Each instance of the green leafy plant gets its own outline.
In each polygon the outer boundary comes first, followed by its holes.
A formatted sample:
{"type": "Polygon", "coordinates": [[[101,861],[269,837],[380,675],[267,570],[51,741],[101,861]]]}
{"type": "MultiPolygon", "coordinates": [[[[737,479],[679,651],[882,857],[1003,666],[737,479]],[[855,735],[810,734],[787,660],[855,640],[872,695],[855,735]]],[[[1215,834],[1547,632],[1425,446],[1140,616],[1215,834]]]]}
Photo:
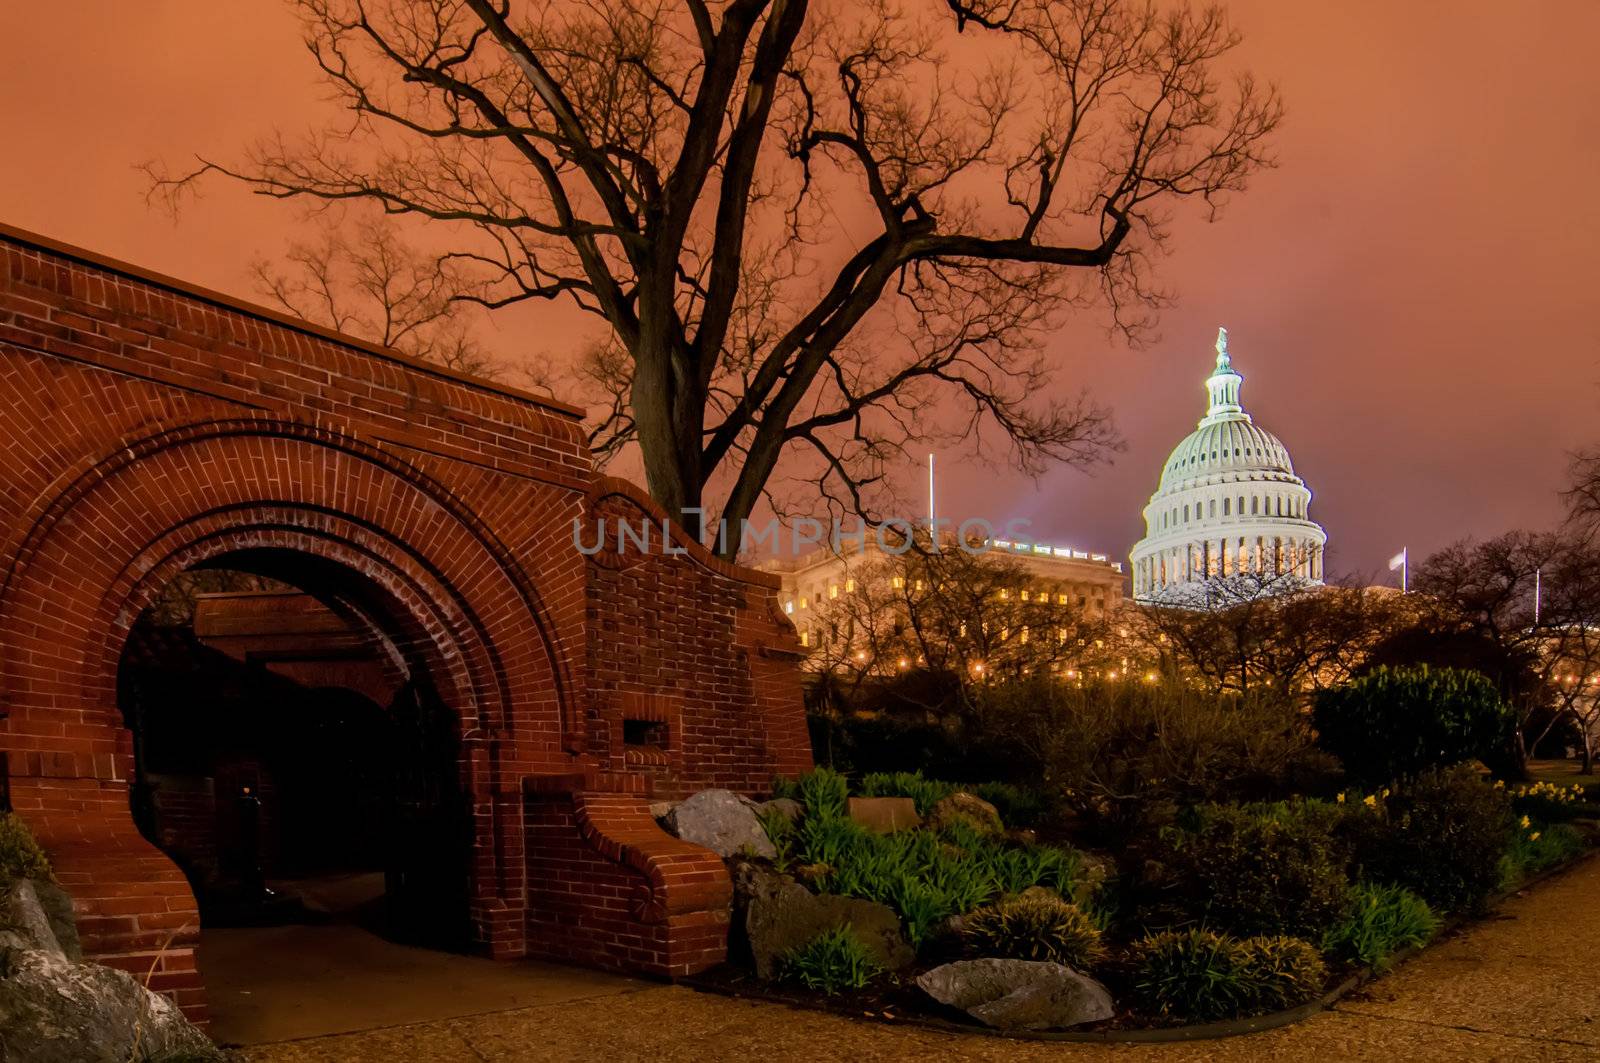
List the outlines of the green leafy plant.
{"type": "Polygon", "coordinates": [[[797,785],[798,799],[805,808],[808,820],[829,820],[848,817],[848,801],[849,791],[848,780],[841,774],[827,768],[818,768],[798,779],[797,785]]]}
{"type": "Polygon", "coordinates": [[[1326,968],[1318,951],[1307,942],[1279,935],[1241,940],[1207,930],[1194,928],[1153,934],[1134,944],[1130,952],[1130,986],[1141,1006],[1155,1014],[1192,1022],[1212,1021],[1294,1006],[1313,998],[1326,981],[1326,968]]]}
{"type": "Polygon", "coordinates": [[[1271,1011],[1295,1006],[1312,999],[1322,991],[1327,981],[1326,964],[1318,948],[1307,941],[1292,936],[1254,936],[1240,942],[1241,970],[1249,988],[1251,1011],[1271,1011]]]}
{"type": "Polygon", "coordinates": [[[866,947],[848,926],[840,926],[787,953],[781,960],[780,971],[783,978],[830,995],[846,990],[864,988],[881,972],[881,968],[866,947]]]}
{"type": "Polygon", "coordinates": [[[1502,859],[1511,847],[1513,822],[1508,795],[1480,779],[1473,770],[1463,765],[1446,770],[1424,772],[1406,783],[1348,803],[1350,810],[1340,829],[1349,839],[1360,879],[1407,887],[1437,911],[1478,910],[1501,882],[1502,859]]]}
{"type": "Polygon", "coordinates": [[[1248,806],[1207,805],[1196,810],[1189,829],[1169,829],[1161,835],[1166,847],[1159,857],[1166,866],[1177,905],[1198,921],[1238,934],[1286,934],[1318,937],[1338,917],[1345,904],[1348,881],[1343,849],[1333,840],[1331,819],[1286,805],[1248,806]]]}
{"type": "Polygon", "coordinates": [[[0,813],[0,888],[19,878],[49,878],[51,874],[49,861],[27,827],[12,813],[0,813]]]}
{"type": "Polygon", "coordinates": [[[1402,886],[1361,883],[1352,888],[1344,913],[1328,930],[1322,940],[1323,952],[1351,964],[1383,970],[1393,955],[1401,949],[1423,945],[1436,933],[1440,920],[1424,899],[1402,886]]]}
{"type": "Polygon", "coordinates": [[[1319,745],[1338,757],[1351,777],[1369,785],[1381,784],[1426,771],[1492,755],[1511,739],[1516,715],[1490,680],[1475,671],[1422,666],[1380,667],[1346,684],[1319,692],[1313,710],[1319,745]]]}
{"type": "Polygon", "coordinates": [[[1500,883],[1503,888],[1510,888],[1533,875],[1570,860],[1583,853],[1588,847],[1584,837],[1575,827],[1565,823],[1543,825],[1525,815],[1513,829],[1512,840],[1501,862],[1500,883]]]}
{"type": "Polygon", "coordinates": [[[785,871],[792,865],[796,831],[795,822],[778,808],[768,807],[757,812],[757,818],[775,850],[774,865],[779,872],[785,871]]]}
{"type": "Polygon", "coordinates": [[[1026,896],[1010,897],[972,912],[967,916],[962,933],[966,947],[976,955],[1058,962],[1086,972],[1103,957],[1105,950],[1101,940],[1101,932],[1092,918],[1073,904],[1049,894],[1034,894],[1026,896]]]}
{"type": "MultiPolygon", "coordinates": [[[[781,853],[784,859],[816,868],[815,887],[825,892],[861,897],[891,906],[902,918],[909,941],[920,948],[953,915],[966,913],[1002,895],[1042,884],[1075,899],[1086,891],[1080,856],[1072,851],[1044,845],[1019,846],[958,824],[945,831],[913,830],[879,835],[847,818],[842,775],[822,769],[798,780],[806,810],[781,853]]],[[[886,776],[873,785],[890,785],[886,776]]]]}
{"type": "Polygon", "coordinates": [[[920,772],[898,772],[886,773],[878,772],[863,776],[858,787],[859,795],[869,797],[904,797],[913,799],[918,815],[927,816],[938,802],[956,792],[959,787],[950,783],[924,778],[920,772]]]}
{"type": "Polygon", "coordinates": [[[1192,929],[1157,933],[1135,943],[1130,952],[1131,987],[1142,1008],[1156,1015],[1199,1022],[1228,1018],[1250,1009],[1253,989],[1242,971],[1243,959],[1237,940],[1210,931],[1192,929]]]}

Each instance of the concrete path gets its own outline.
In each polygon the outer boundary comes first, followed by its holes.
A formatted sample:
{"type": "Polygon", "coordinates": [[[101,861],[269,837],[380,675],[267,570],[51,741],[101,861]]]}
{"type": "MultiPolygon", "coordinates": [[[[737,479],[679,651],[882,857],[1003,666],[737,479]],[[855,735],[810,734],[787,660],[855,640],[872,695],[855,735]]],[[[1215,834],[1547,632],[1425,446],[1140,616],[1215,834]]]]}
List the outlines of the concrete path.
{"type": "Polygon", "coordinates": [[[1438,945],[1334,1010],[1285,1029],[1220,1041],[1144,1046],[1039,1043],[936,1033],[712,996],[671,986],[615,986],[601,994],[494,1013],[253,1047],[241,1053],[252,1063],[392,1063],[397,1060],[536,1061],[602,1060],[700,1063],[707,1060],[813,1061],[964,1060],[980,1061],[1115,1060],[1185,1063],[1204,1060],[1361,1061],[1419,1060],[1600,1061],[1600,989],[1596,988],[1595,950],[1600,939],[1600,859],[1594,859],[1506,903],[1496,917],[1438,945]]]}
{"type": "Polygon", "coordinates": [[[202,934],[201,959],[212,1015],[210,1034],[221,1044],[250,1044],[318,1037],[552,1005],[626,993],[656,985],[567,966],[534,962],[509,963],[392,943],[353,923],[214,930],[202,934]]]}

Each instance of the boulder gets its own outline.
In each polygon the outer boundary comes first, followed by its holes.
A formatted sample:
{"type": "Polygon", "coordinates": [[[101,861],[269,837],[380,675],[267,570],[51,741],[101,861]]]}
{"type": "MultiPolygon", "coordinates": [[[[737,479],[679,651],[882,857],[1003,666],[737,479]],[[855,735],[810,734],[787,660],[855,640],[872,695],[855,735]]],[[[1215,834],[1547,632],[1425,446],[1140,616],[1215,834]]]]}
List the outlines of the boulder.
{"type": "Polygon", "coordinates": [[[962,1010],[986,1025],[1003,1030],[1036,1030],[1061,1029],[1111,1018],[1115,1011],[1110,993],[1098,982],[1062,964],[1041,961],[990,958],[954,962],[929,970],[916,979],[919,987],[940,1003],[962,1010]]]}
{"type": "Polygon", "coordinates": [[[863,899],[827,894],[813,894],[794,879],[752,866],[738,877],[737,889],[742,899],[743,927],[758,977],[765,980],[776,978],[783,955],[842,925],[848,925],[879,964],[887,970],[900,970],[914,961],[916,955],[903,936],[898,915],[887,906],[863,899]]]}
{"type": "Polygon", "coordinates": [[[52,881],[36,879],[32,881],[37,899],[47,918],[57,943],[68,959],[80,962],[83,958],[72,899],[66,891],[52,881]]]}
{"type": "Polygon", "coordinates": [[[793,799],[780,797],[769,800],[760,804],[758,808],[760,812],[777,811],[792,823],[797,822],[803,815],[804,809],[800,802],[793,799]]]}
{"type": "Polygon", "coordinates": [[[0,897],[0,930],[9,931],[8,941],[12,947],[46,952],[67,958],[38,893],[38,884],[34,879],[23,878],[15,881],[0,897]]]}
{"type": "Polygon", "coordinates": [[[921,818],[917,815],[914,799],[901,797],[850,797],[848,801],[849,816],[852,820],[875,833],[885,834],[921,826],[921,818]]]}
{"type": "Polygon", "coordinates": [[[202,1032],[187,1022],[176,1006],[163,996],[149,991],[127,972],[89,963],[73,962],[58,950],[14,948],[0,950],[0,1058],[10,1063],[125,1063],[129,1060],[176,1058],[219,1061],[224,1058],[202,1032]]]}
{"type": "Polygon", "coordinates": [[[925,824],[931,830],[943,830],[959,822],[967,824],[984,834],[1001,834],[1005,829],[996,807],[971,793],[958,792],[938,801],[930,811],[925,824]]]}
{"type": "Polygon", "coordinates": [[[702,790],[676,806],[664,817],[663,826],[677,837],[712,850],[725,858],[743,853],[772,859],[777,853],[757,817],[753,803],[729,790],[702,790]]]}

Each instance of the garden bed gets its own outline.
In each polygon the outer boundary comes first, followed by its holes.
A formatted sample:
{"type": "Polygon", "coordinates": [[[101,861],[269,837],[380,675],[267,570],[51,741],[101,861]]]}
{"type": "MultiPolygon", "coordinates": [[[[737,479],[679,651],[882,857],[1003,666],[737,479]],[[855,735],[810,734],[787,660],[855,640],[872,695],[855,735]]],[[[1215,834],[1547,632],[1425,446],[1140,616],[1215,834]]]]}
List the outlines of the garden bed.
{"type": "MultiPolygon", "coordinates": [[[[868,776],[855,785],[825,769],[786,789],[786,809],[764,808],[759,815],[773,855],[758,860],[746,849],[733,858],[737,899],[733,957],[755,957],[755,969],[733,962],[687,981],[694,988],[876,1021],[1028,1039],[1072,1041],[1168,1041],[1224,1037],[1286,1025],[1319,1011],[1500,900],[1588,855],[1594,828],[1569,822],[1589,812],[1579,793],[1545,785],[1507,790],[1464,769],[1423,773],[1394,788],[1274,802],[1197,804],[1113,853],[1089,853],[1063,841],[1042,845],[1032,830],[1010,827],[964,787],[910,776],[868,776]],[[875,831],[852,819],[851,793],[916,802],[915,826],[875,831]]],[[[1012,792],[988,786],[1013,815],[1037,811],[1012,792]]]]}
{"type": "MultiPolygon", "coordinates": [[[[1392,973],[1433,946],[1478,924],[1482,917],[1456,916],[1447,921],[1426,945],[1405,948],[1392,955],[1381,969],[1367,967],[1341,973],[1321,996],[1299,1005],[1265,1014],[1211,1022],[1163,1026],[1142,1025],[1146,1020],[1129,1012],[1090,1028],[1067,1030],[997,1030],[975,1022],[957,1010],[937,1005],[914,985],[915,976],[926,967],[913,967],[894,979],[847,996],[759,980],[746,968],[730,962],[677,983],[702,992],[828,1013],[855,1020],[888,1025],[910,1025],[942,1032],[1017,1040],[1074,1043],[1166,1043],[1220,1039],[1266,1031],[1294,1024],[1331,1008],[1348,995],[1392,973]]],[[[1599,855],[1593,848],[1565,862],[1539,872],[1492,899],[1493,908],[1531,888],[1568,872],[1599,855]]]]}

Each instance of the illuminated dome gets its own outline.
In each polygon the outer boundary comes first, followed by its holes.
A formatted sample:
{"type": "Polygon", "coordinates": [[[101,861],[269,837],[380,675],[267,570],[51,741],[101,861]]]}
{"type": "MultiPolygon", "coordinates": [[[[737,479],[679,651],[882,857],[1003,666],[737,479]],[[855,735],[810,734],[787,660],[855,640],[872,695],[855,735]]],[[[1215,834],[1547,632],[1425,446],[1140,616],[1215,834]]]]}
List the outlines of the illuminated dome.
{"type": "Polygon", "coordinates": [[[1210,402],[1205,417],[1166,459],[1158,488],[1144,511],[1147,534],[1132,550],[1134,596],[1143,600],[1182,599],[1216,578],[1232,576],[1255,576],[1262,584],[1320,582],[1326,533],[1307,516],[1312,493],[1294,471],[1288,450],[1276,436],[1255,424],[1240,404],[1241,375],[1232,367],[1225,329],[1218,329],[1216,367],[1205,384],[1210,402]]]}

